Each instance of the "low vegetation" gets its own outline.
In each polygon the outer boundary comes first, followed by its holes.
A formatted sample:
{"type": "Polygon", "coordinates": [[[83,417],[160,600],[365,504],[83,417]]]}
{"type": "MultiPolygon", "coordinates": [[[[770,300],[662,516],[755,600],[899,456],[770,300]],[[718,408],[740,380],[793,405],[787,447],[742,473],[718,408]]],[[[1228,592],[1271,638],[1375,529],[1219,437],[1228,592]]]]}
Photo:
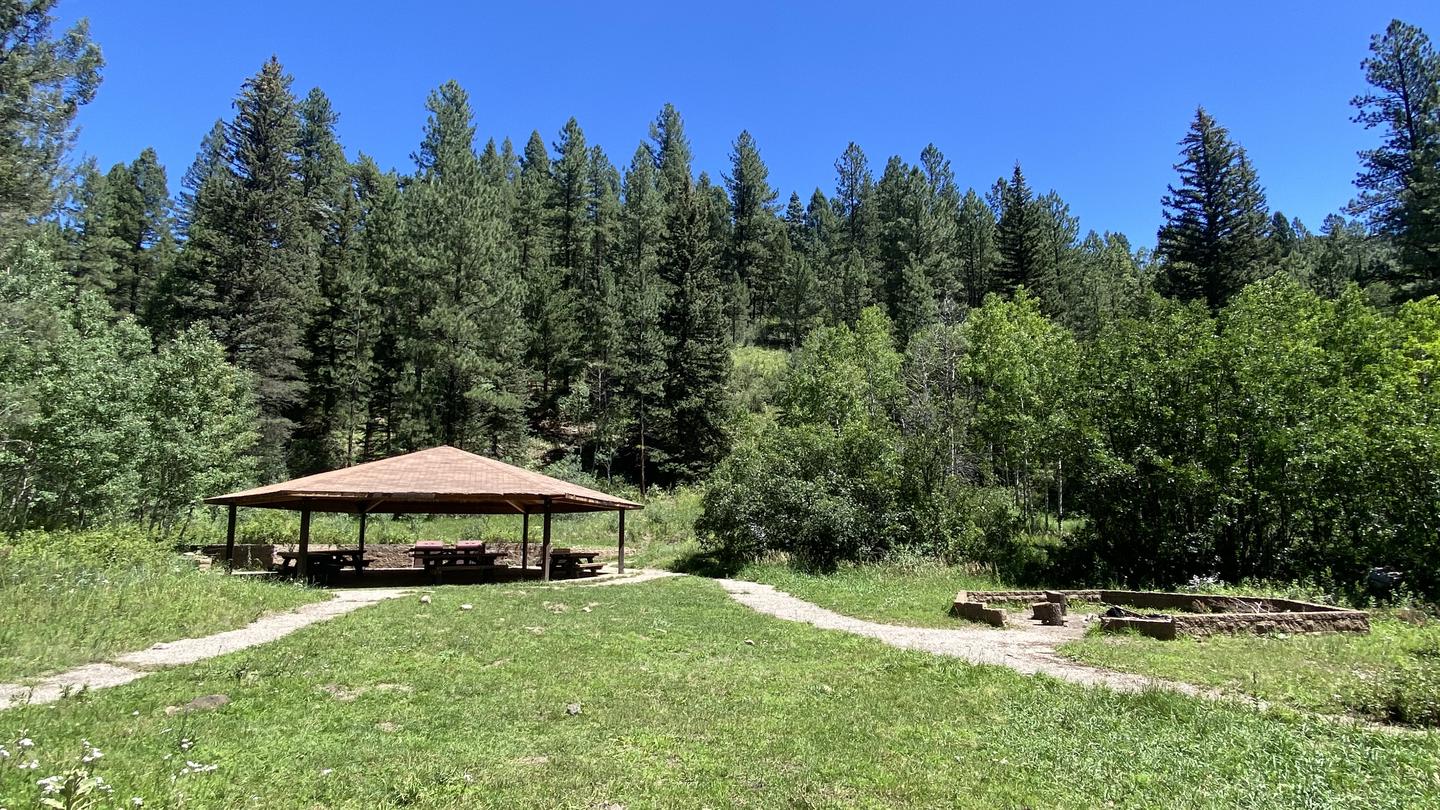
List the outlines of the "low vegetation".
{"type": "Polygon", "coordinates": [[[25,807],[39,795],[35,781],[83,764],[111,785],[118,804],[140,796],[148,806],[382,807],[915,806],[992,807],[1418,807],[1440,802],[1440,742],[1429,736],[1397,736],[1163,694],[1119,695],[890,648],[877,642],[770,619],[734,603],[710,582],[686,578],[626,587],[445,587],[426,606],[409,599],[368,608],[268,645],[45,708],[25,708],[0,715],[0,740],[30,738],[36,770],[0,767],[0,805],[25,807]],[[166,711],[211,693],[230,700],[215,710],[166,711]],[[79,764],[82,737],[104,757],[79,764]]]}
{"type": "Polygon", "coordinates": [[[829,573],[813,573],[779,562],[753,563],[740,570],[738,578],[769,584],[792,595],[849,616],[880,622],[913,626],[954,627],[956,620],[947,615],[957,590],[1002,587],[992,577],[958,568],[917,559],[908,561],[866,565],[846,564],[829,573]]]}
{"type": "Polygon", "coordinates": [[[1440,624],[1420,611],[1383,611],[1374,618],[1370,635],[1338,634],[1260,637],[1220,637],[1158,641],[1134,635],[1092,635],[1061,647],[1062,653],[1083,663],[1167,679],[1206,685],[1312,711],[1353,714],[1377,721],[1424,726],[1440,726],[1440,624]]]}
{"type": "Polygon", "coordinates": [[[158,642],[213,633],[241,626],[269,611],[284,610],[327,597],[323,592],[291,585],[197,571],[194,562],[181,558],[137,532],[112,531],[77,534],[34,532],[0,544],[0,683],[14,682],[144,648],[158,642]]]}

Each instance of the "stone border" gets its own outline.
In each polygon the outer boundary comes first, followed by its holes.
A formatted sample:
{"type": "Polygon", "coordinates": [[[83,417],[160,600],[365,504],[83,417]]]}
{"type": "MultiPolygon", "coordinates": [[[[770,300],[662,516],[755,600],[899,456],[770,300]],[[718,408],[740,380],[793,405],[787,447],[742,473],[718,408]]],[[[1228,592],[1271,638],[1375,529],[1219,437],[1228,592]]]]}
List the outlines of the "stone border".
{"type": "Polygon", "coordinates": [[[1005,613],[987,606],[990,601],[1055,602],[1062,604],[1071,599],[1161,611],[1188,611],[1160,616],[1100,617],[1100,626],[1104,632],[1132,631],[1161,640],[1173,640],[1180,637],[1205,637],[1221,634],[1231,635],[1284,633],[1291,634],[1341,632],[1368,633],[1370,629],[1368,612],[1280,598],[1094,589],[1051,591],[1036,590],[962,591],[957,593],[950,615],[1003,627],[1005,613]]]}

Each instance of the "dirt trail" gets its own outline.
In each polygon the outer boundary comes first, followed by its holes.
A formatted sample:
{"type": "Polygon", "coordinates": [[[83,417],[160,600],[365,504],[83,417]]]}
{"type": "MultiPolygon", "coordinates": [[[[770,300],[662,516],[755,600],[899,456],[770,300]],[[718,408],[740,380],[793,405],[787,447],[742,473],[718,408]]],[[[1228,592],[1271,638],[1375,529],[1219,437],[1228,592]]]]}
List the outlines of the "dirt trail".
{"type": "Polygon", "coordinates": [[[1083,625],[1075,618],[1065,627],[1029,626],[1003,629],[969,625],[952,629],[911,627],[878,623],[846,616],[794,597],[767,584],[725,579],[718,583],[737,601],[755,610],[783,619],[873,638],[896,647],[959,658],[973,664],[989,664],[1007,667],[1024,674],[1042,673],[1071,682],[1129,692],[1150,688],[1162,688],[1194,696],[1219,697],[1219,692],[1189,684],[1162,680],[1083,665],[1058,655],[1055,648],[1084,634],[1083,625]]]}

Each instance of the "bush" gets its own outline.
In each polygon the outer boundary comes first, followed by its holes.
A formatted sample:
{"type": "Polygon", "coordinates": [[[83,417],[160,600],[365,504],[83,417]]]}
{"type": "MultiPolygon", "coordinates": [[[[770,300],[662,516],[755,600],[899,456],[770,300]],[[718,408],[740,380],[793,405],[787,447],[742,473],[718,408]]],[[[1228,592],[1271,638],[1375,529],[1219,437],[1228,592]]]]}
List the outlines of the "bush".
{"type": "Polygon", "coordinates": [[[173,549],[170,542],[132,526],[118,526],[100,529],[67,531],[28,531],[0,540],[0,559],[7,562],[6,573],[12,577],[23,575],[22,570],[33,567],[58,568],[107,568],[156,564],[171,560],[173,549]]]}

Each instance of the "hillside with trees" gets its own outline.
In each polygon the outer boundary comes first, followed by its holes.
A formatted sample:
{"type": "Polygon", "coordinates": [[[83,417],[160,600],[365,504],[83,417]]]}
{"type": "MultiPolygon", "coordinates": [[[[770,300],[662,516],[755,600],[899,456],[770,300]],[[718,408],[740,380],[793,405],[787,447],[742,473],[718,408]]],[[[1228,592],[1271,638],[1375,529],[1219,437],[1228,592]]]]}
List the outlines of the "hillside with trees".
{"type": "Polygon", "coordinates": [[[0,6],[0,530],[132,522],[179,533],[205,494],[446,444],[530,465],[563,463],[616,488],[706,487],[701,536],[724,558],[784,551],[819,564],[905,550],[996,567],[1012,577],[1165,584],[1205,575],[1357,583],[1371,565],[1404,569],[1415,587],[1440,594],[1440,293],[1440,60],[1424,32],[1397,20],[1372,40],[1353,120],[1375,139],[1359,157],[1353,204],[1314,224],[1269,208],[1262,175],[1235,134],[1200,106],[1178,143],[1173,183],[1135,206],[1162,206],[1165,223],[1146,245],[1077,219],[1061,195],[1017,164],[998,167],[991,188],[963,189],[938,147],[876,161],[851,142],[815,189],[775,188],[755,137],[737,133],[727,166],[696,167],[681,112],[665,104],[631,154],[607,155],[574,118],[517,142],[489,136],[464,87],[447,81],[415,104],[423,132],[408,167],[388,171],[343,136],[343,117],[320,88],[299,88],[276,56],[237,83],[231,115],[200,133],[189,169],[170,177],[152,149],[107,169],[70,151],[77,111],[101,89],[102,55],[84,25],[54,30],[54,0],[0,6]],[[786,353],[781,371],[743,380],[733,371],[737,349],[786,353]]]}

